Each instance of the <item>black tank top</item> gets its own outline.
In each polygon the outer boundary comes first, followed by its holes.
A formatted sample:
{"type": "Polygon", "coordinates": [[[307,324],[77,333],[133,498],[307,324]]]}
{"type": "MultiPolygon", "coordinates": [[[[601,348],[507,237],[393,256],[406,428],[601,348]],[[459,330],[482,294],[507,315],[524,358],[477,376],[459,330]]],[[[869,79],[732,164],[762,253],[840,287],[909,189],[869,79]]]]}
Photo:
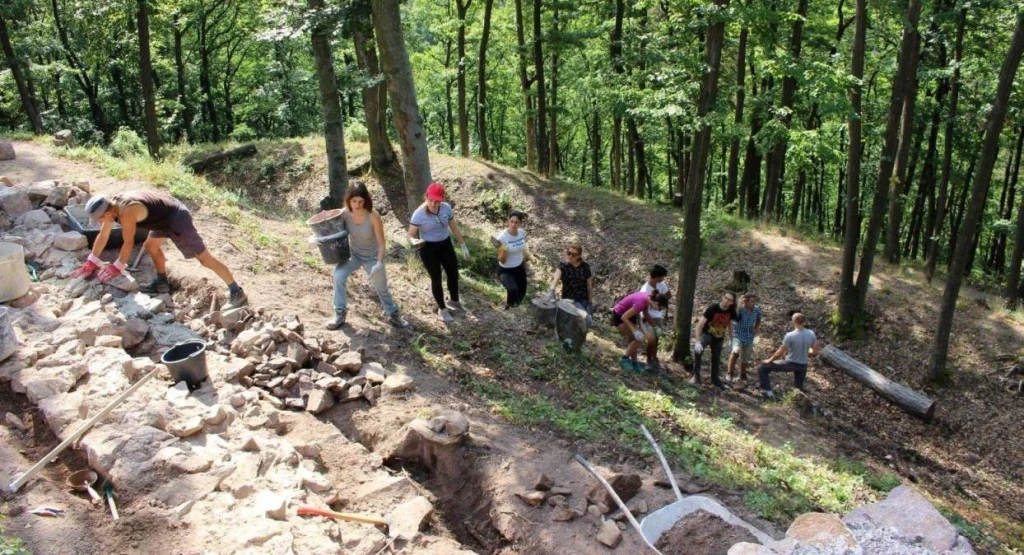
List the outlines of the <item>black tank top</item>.
{"type": "Polygon", "coordinates": [[[120,208],[124,208],[135,203],[142,204],[147,210],[147,215],[144,220],[137,222],[138,227],[150,230],[161,231],[168,231],[172,223],[174,214],[185,207],[178,200],[164,193],[148,192],[129,192],[117,194],[111,197],[111,202],[120,208]]]}

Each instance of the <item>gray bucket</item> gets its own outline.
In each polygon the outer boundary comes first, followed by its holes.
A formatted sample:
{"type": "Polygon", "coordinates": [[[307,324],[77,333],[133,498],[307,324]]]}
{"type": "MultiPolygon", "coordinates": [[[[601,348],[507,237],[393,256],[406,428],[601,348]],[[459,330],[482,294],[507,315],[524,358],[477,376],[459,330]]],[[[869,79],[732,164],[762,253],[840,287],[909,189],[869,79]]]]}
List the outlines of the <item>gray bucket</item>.
{"type": "Polygon", "coordinates": [[[168,368],[173,383],[184,380],[191,391],[199,388],[203,380],[207,379],[208,374],[205,356],[206,344],[200,340],[189,340],[175,345],[161,356],[161,362],[168,368]]]}
{"type": "Polygon", "coordinates": [[[341,209],[336,209],[321,212],[305,222],[313,229],[315,235],[311,241],[317,245],[323,260],[326,264],[339,264],[348,261],[351,255],[348,236],[344,226],[341,209]]]}

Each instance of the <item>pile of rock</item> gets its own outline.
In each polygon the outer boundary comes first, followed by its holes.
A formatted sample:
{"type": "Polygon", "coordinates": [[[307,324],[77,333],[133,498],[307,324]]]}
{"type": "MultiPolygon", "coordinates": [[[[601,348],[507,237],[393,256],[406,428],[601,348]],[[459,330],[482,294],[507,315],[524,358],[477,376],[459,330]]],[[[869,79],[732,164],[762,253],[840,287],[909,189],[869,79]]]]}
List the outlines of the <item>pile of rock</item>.
{"type": "Polygon", "coordinates": [[[0,241],[19,244],[24,247],[26,261],[45,267],[61,267],[67,263],[74,265],[80,261],[79,256],[88,245],[86,237],[75,231],[69,231],[69,218],[63,210],[66,206],[85,203],[89,198],[90,184],[84,181],[70,182],[49,180],[31,183],[27,185],[0,184],[0,233],[0,241]]]}

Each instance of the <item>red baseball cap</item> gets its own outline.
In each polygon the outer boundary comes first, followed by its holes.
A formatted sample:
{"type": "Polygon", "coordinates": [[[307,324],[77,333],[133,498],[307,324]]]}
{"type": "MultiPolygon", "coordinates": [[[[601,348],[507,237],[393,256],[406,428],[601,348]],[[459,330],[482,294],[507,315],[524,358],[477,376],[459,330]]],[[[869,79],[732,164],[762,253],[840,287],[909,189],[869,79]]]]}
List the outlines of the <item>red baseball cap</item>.
{"type": "Polygon", "coordinates": [[[426,190],[425,195],[428,200],[440,201],[444,200],[446,192],[444,186],[439,183],[435,182],[430,184],[426,190]]]}

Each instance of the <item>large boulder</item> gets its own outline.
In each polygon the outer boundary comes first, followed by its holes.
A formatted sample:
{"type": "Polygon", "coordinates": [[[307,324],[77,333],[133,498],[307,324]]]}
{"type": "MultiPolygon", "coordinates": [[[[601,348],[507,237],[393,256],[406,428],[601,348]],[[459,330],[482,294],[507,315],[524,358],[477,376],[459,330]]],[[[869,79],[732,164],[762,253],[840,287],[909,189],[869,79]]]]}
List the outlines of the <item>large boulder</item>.
{"type": "Polygon", "coordinates": [[[53,142],[54,146],[64,146],[72,148],[76,145],[73,137],[72,131],[68,129],[64,129],[55,133],[53,137],[53,142]]]}
{"type": "Polygon", "coordinates": [[[12,160],[16,159],[16,155],[15,150],[13,145],[10,141],[0,140],[0,161],[12,160]]]}
{"type": "Polygon", "coordinates": [[[907,486],[901,486],[892,490],[884,501],[855,508],[843,518],[843,522],[850,527],[872,528],[893,527],[910,536],[920,536],[924,546],[938,553],[945,553],[956,548],[970,552],[969,541],[959,535],[958,531],[924,496],[914,489],[907,486]]]}
{"type": "Polygon", "coordinates": [[[53,246],[57,249],[70,252],[88,248],[88,241],[86,237],[77,231],[68,231],[58,234],[54,239],[53,246]]]}
{"type": "Polygon", "coordinates": [[[0,188],[0,208],[13,218],[16,218],[32,210],[32,205],[27,192],[21,189],[12,187],[10,188],[0,188]]]}

